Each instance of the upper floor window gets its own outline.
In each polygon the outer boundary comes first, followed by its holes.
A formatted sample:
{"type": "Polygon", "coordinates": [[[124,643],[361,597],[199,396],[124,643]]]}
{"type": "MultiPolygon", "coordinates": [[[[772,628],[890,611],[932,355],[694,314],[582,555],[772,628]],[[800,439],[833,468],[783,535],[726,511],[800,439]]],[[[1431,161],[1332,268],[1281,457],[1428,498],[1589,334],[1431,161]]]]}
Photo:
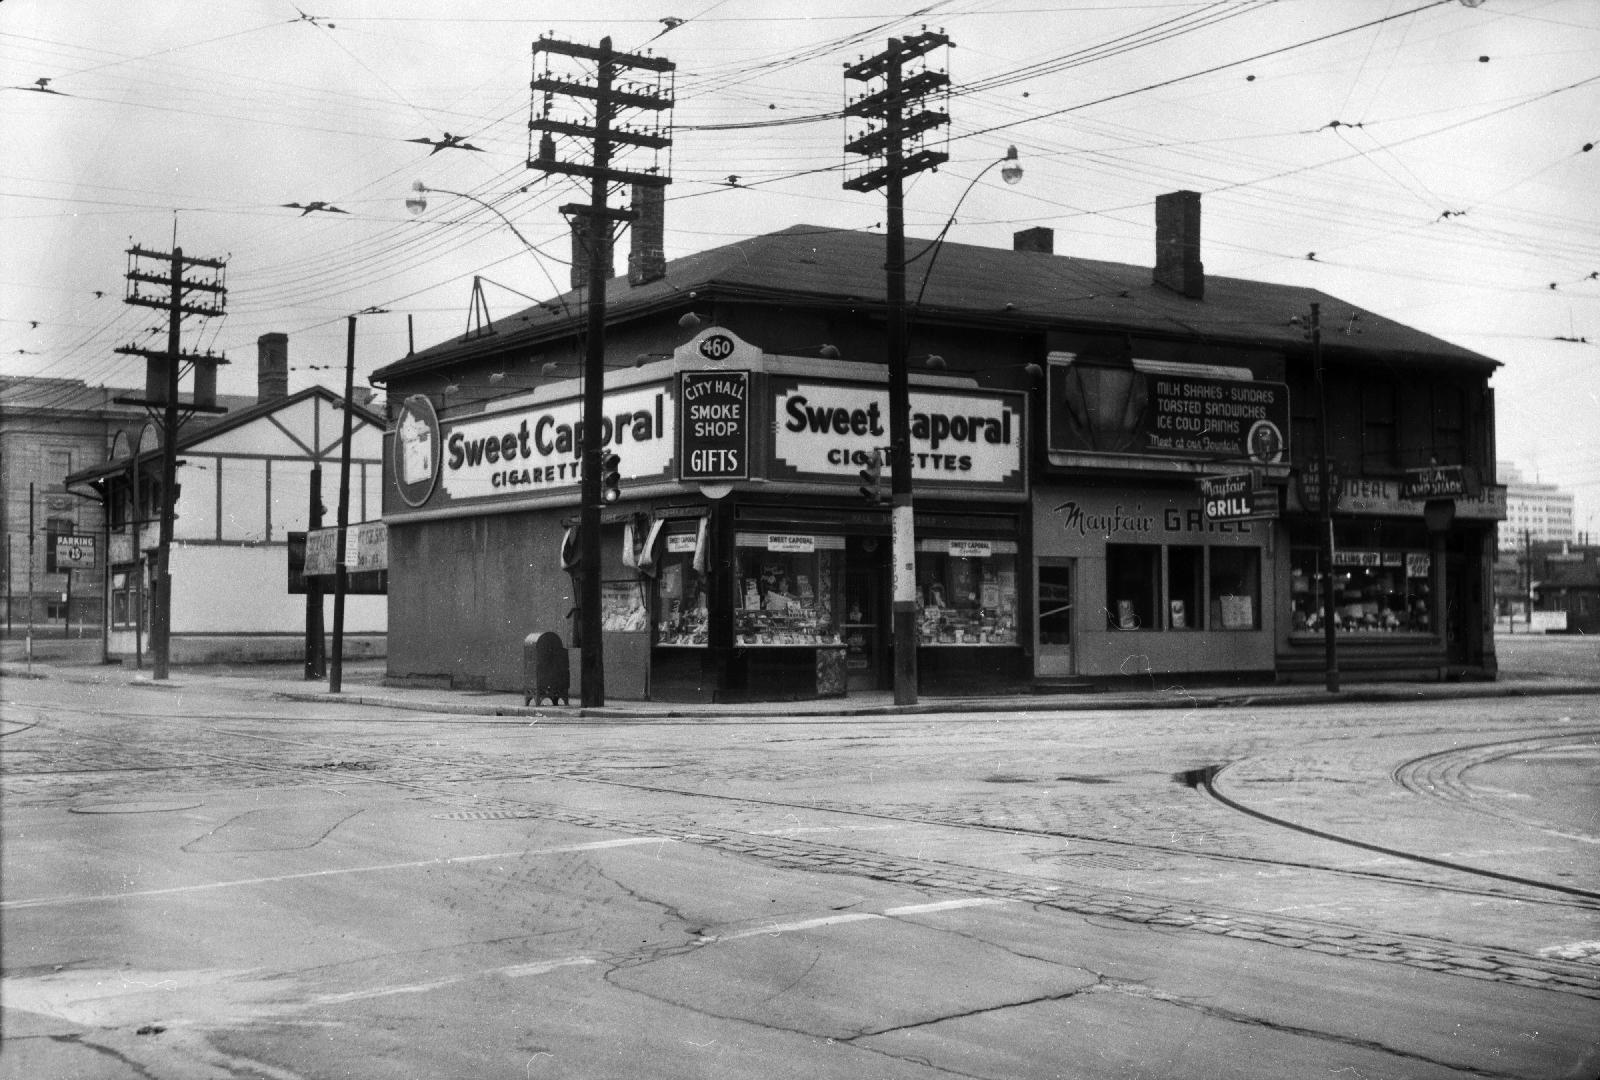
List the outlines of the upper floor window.
{"type": "MultiPolygon", "coordinates": [[[[1475,395],[1470,383],[1424,372],[1408,378],[1391,377],[1388,372],[1330,371],[1326,386],[1329,449],[1335,461],[1350,474],[1376,474],[1432,464],[1483,465],[1486,453],[1487,395],[1475,395]]],[[[1313,461],[1320,453],[1317,394],[1314,382],[1308,381],[1292,399],[1295,456],[1302,461],[1313,461]]]]}
{"type": "Polygon", "coordinates": [[[1362,440],[1361,463],[1365,468],[1398,466],[1398,429],[1395,384],[1386,380],[1363,381],[1361,397],[1361,422],[1362,440]]]}
{"type": "Polygon", "coordinates": [[[65,480],[72,471],[72,451],[68,449],[45,449],[44,454],[44,474],[42,478],[47,491],[65,491],[65,480]]]}

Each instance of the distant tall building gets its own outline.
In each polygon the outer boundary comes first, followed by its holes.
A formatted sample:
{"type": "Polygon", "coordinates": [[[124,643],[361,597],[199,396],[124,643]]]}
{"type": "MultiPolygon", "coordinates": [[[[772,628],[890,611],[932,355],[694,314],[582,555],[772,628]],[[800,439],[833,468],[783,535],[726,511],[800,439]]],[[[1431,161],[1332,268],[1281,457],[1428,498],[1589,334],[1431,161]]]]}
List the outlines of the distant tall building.
{"type": "Polygon", "coordinates": [[[1498,547],[1501,552],[1520,552],[1526,541],[1573,541],[1575,537],[1575,494],[1560,489],[1557,485],[1527,479],[1511,462],[1497,462],[1498,482],[1506,486],[1506,519],[1499,524],[1498,547]]]}

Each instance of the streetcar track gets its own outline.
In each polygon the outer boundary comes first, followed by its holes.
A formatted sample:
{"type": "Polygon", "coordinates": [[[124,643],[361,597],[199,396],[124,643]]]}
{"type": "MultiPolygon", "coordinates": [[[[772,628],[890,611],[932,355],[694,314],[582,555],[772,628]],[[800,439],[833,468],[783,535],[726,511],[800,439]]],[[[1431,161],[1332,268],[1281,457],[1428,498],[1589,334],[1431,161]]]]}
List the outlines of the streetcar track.
{"type": "MultiPolygon", "coordinates": [[[[824,842],[817,839],[769,835],[753,828],[702,822],[694,809],[642,815],[591,810],[567,803],[463,792],[459,783],[555,781],[598,785],[697,800],[713,799],[762,807],[990,833],[1087,842],[1102,846],[1353,876],[1400,888],[1417,888],[1589,911],[1594,905],[1581,898],[1529,897],[1376,873],[1067,833],[849,807],[712,794],[583,773],[577,769],[509,772],[467,757],[443,758],[409,749],[363,745],[359,754],[388,768],[459,769],[464,775],[454,778],[385,775],[384,769],[340,774],[336,784],[375,783],[447,806],[515,809],[540,820],[632,836],[648,833],[803,872],[844,874],[926,888],[1005,898],[1091,917],[1109,917],[1161,931],[1218,934],[1285,947],[1337,952],[1360,958],[1600,998],[1591,966],[1552,959],[1525,949],[1324,919],[1309,919],[1176,895],[1098,884],[1063,875],[1045,875],[824,842]]],[[[196,724],[196,734],[255,741],[314,753],[323,761],[348,759],[353,746],[196,724]]],[[[314,764],[270,762],[214,751],[187,751],[218,763],[331,787],[329,775],[314,764]]],[[[66,726],[57,731],[103,742],[122,741],[66,726]]],[[[206,766],[187,763],[167,769],[198,769],[206,766]]]]}
{"type": "MultiPolygon", "coordinates": [[[[1222,793],[1215,781],[1229,765],[1220,765],[1189,771],[1183,778],[1194,781],[1188,786],[1201,788],[1215,801],[1237,812],[1278,827],[1343,845],[1469,875],[1560,893],[1590,901],[1600,902],[1600,892],[1555,882],[1549,882],[1368,842],[1291,821],[1248,806],[1222,793]]],[[[1600,732],[1585,731],[1480,744],[1423,755],[1396,767],[1390,774],[1394,782],[1418,794],[1436,796],[1437,792],[1408,781],[1413,766],[1492,748],[1502,750],[1501,754],[1483,760],[1493,760],[1532,748],[1541,748],[1580,739],[1592,739],[1600,732]]],[[[1535,827],[1521,818],[1484,811],[1525,826],[1535,827]]],[[[1471,806],[1467,800],[1458,797],[1451,800],[1471,806]]]]}
{"type": "MultiPolygon", "coordinates": [[[[996,834],[1092,843],[1109,847],[1234,863],[1309,871],[1353,877],[1392,885],[1553,906],[1586,909],[1596,906],[1581,900],[1600,900],[1600,894],[1579,891],[1580,902],[1513,896],[1504,892],[1418,879],[1377,871],[1335,867],[1300,861],[1217,852],[1048,829],[996,825],[930,816],[897,814],[817,803],[804,803],[702,792],[593,777],[570,776],[561,778],[682,797],[724,800],[778,809],[802,810],[869,818],[903,824],[927,825],[996,834]]],[[[1539,884],[1510,877],[1512,883],[1539,884]]],[[[1448,869],[1464,869],[1446,864],[1439,864],[1448,869]]],[[[1416,856],[1417,861],[1426,861],[1426,857],[1416,856]]]]}
{"type": "MultiPolygon", "coordinates": [[[[1600,899],[1600,892],[1467,866],[1413,852],[1373,845],[1278,819],[1238,803],[1219,793],[1212,782],[1224,766],[1191,771],[1211,798],[1237,812],[1322,839],[1455,872],[1570,896],[1570,901],[1512,895],[1503,891],[1432,881],[1375,870],[1334,867],[1309,862],[1214,851],[1043,828],[991,824],[930,815],[893,813],[856,807],[722,794],[601,776],[572,770],[512,771],[478,761],[444,759],[377,746],[360,748],[363,755],[387,759],[391,765],[439,769],[450,768],[478,774],[449,779],[389,777],[376,770],[338,770],[337,784],[371,783],[442,800],[458,797],[444,786],[466,783],[549,780],[602,785],[646,793],[738,803],[780,810],[797,810],[859,817],[900,824],[932,826],[993,834],[1098,844],[1108,848],[1347,876],[1390,885],[1560,907],[1593,908],[1600,899]]],[[[146,773],[184,769],[203,769],[222,765],[330,782],[328,764],[267,761],[204,750],[185,750],[186,754],[208,758],[211,762],[190,762],[129,768],[125,771],[146,773]]],[[[200,727],[206,733],[337,755],[350,753],[352,747],[207,725],[200,727]]],[[[77,736],[120,745],[121,739],[67,728],[77,736]]],[[[60,710],[97,719],[105,714],[69,708],[60,710]]],[[[1587,737],[1594,732],[1549,736],[1553,739],[1587,737]]],[[[52,726],[40,720],[35,725],[49,731],[52,726]]],[[[161,718],[194,721],[193,716],[161,718]]]]}

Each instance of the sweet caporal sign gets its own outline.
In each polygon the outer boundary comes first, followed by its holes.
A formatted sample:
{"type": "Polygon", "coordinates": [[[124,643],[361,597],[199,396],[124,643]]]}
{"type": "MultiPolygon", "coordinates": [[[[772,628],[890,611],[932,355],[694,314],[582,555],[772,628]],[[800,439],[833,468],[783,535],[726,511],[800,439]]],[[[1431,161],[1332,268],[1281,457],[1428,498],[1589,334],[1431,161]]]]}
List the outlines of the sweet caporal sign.
{"type": "MultiPolygon", "coordinates": [[[[855,484],[873,453],[889,444],[888,389],[877,385],[829,383],[773,378],[771,477],[834,480],[855,484]]],[[[913,391],[910,396],[912,469],[914,477],[922,484],[1022,489],[1025,437],[1023,400],[1016,394],[954,391],[913,391]]]]}
{"type": "MultiPolygon", "coordinates": [[[[576,399],[442,423],[426,411],[406,411],[396,429],[396,476],[404,495],[408,489],[422,493],[422,499],[408,498],[410,505],[420,506],[432,488],[423,483],[436,477],[438,489],[453,501],[578,492],[581,474],[582,402],[576,399]]],[[[664,476],[672,461],[675,439],[675,411],[666,385],[651,385],[606,393],[598,445],[618,453],[623,480],[664,476]]]]}

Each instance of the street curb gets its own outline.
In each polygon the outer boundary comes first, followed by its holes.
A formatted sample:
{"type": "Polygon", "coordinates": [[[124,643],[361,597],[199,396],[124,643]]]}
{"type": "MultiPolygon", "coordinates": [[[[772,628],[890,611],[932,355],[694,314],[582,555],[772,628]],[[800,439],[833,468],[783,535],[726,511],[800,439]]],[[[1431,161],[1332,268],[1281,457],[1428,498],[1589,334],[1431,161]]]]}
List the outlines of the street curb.
{"type": "Polygon", "coordinates": [[[772,713],[756,704],[755,711],[741,712],[739,706],[720,706],[714,711],[698,706],[647,708],[608,705],[594,708],[541,706],[497,705],[415,700],[381,693],[343,694],[289,689],[268,691],[277,698],[306,702],[338,702],[398,710],[502,718],[563,721],[586,720],[615,720],[632,722],[735,719],[743,721],[823,722],[840,718],[971,713],[1166,710],[1311,705],[1380,704],[1401,702],[1488,699],[1600,694],[1598,683],[1553,682],[1549,683],[1399,684],[1361,687],[1328,694],[1319,690],[1305,693],[1233,692],[1222,694],[1193,694],[1178,688],[1138,698],[1102,695],[1032,695],[1000,699],[939,698],[906,705],[885,704],[839,705],[822,711],[800,710],[772,713]]]}
{"type": "MultiPolygon", "coordinates": [[[[287,686],[261,679],[197,674],[156,683],[146,675],[126,678],[126,686],[171,692],[201,685],[232,686],[281,700],[325,704],[340,703],[416,713],[538,722],[711,722],[734,719],[743,722],[825,723],[858,718],[931,715],[1248,708],[1327,705],[1375,705],[1423,702],[1600,694],[1600,683],[1558,678],[1541,682],[1382,682],[1359,684],[1331,694],[1313,685],[1186,689],[1178,684],[1158,690],[1014,695],[999,697],[937,697],[902,706],[884,701],[852,703],[847,699],[779,703],[650,705],[614,704],[591,708],[579,706],[532,706],[418,697],[370,686],[337,694],[305,683],[287,686]]],[[[74,668],[35,664],[32,672],[6,662],[0,665],[0,678],[43,679],[57,677],[74,668]]],[[[98,664],[96,672],[122,670],[98,664]]]]}

